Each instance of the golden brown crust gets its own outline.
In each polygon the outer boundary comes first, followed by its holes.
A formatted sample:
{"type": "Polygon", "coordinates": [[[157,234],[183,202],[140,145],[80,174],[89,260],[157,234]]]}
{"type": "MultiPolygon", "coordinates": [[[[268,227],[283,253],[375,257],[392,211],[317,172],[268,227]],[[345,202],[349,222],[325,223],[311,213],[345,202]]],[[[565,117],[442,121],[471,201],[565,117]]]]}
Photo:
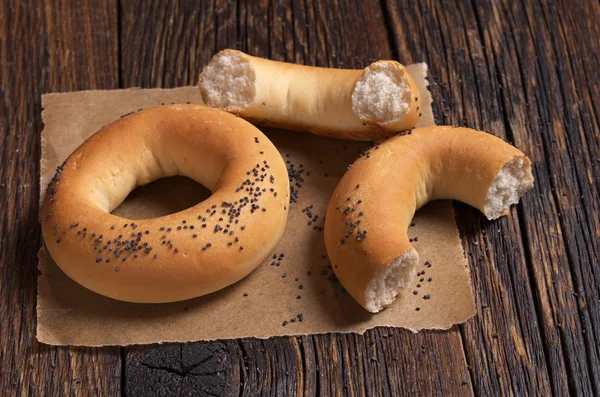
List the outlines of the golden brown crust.
{"type": "MultiPolygon", "coordinates": [[[[369,119],[362,120],[353,113],[352,106],[352,94],[356,83],[363,73],[364,69],[340,69],[315,67],[275,61],[252,56],[236,50],[227,49],[218,53],[215,57],[225,54],[240,56],[251,64],[254,70],[256,93],[251,103],[244,107],[225,109],[255,123],[263,125],[311,133],[339,139],[364,140],[382,140],[398,131],[414,128],[419,118],[419,92],[413,80],[402,65],[394,61],[379,61],[393,64],[406,73],[413,93],[409,113],[401,119],[381,124],[369,119]]],[[[206,93],[202,90],[204,101],[208,103],[206,93]]],[[[201,73],[199,80],[200,87],[204,78],[201,73]]]]}
{"type": "Polygon", "coordinates": [[[289,191],[286,167],[278,151],[262,133],[250,124],[228,113],[197,105],[169,105],[145,110],[108,124],[80,146],[57,171],[48,188],[42,207],[42,229],[47,248],[55,261],[68,276],[91,290],[116,299],[135,302],[165,302],[182,300],[210,293],[238,281],[252,271],[270,252],[281,237],[286,224],[289,191]],[[212,194],[208,199],[189,209],[160,218],[133,221],[109,214],[134,188],[160,178],[177,174],[188,176],[212,190],[212,194]]]}
{"type": "Polygon", "coordinates": [[[393,260],[414,249],[408,239],[407,230],[416,210],[429,201],[439,199],[457,199],[484,211],[484,204],[490,185],[504,164],[516,157],[523,158],[530,173],[530,161],[522,152],[500,139],[490,134],[469,129],[440,126],[413,129],[410,133],[392,137],[371,149],[355,162],[336,187],[328,206],[325,225],[325,239],[327,251],[335,272],[347,291],[362,305],[366,307],[365,296],[369,283],[378,271],[389,266],[393,260]]]}

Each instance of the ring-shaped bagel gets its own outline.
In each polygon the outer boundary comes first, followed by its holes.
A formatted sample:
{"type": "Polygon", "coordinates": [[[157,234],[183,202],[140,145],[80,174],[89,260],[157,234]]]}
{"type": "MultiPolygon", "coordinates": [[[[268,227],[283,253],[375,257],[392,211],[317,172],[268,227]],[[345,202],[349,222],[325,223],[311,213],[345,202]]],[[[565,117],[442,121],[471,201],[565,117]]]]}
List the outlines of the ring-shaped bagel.
{"type": "Polygon", "coordinates": [[[509,205],[515,204],[524,193],[534,187],[530,161],[522,152],[500,139],[490,134],[466,128],[434,126],[415,129],[388,139],[357,160],[339,182],[328,205],[325,224],[325,240],[327,251],[335,272],[346,290],[368,311],[378,312],[393,301],[400,290],[411,282],[419,256],[408,240],[407,230],[416,210],[431,200],[442,199],[457,199],[479,209],[491,220],[507,213],[509,205]]]}
{"type": "Polygon", "coordinates": [[[203,295],[223,288],[243,278],[259,265],[279,241],[286,225],[289,200],[289,190],[286,166],[274,145],[257,129],[249,123],[231,114],[199,105],[168,105],[141,111],[107,125],[83,143],[58,169],[47,190],[42,207],[42,229],[47,248],[58,266],[72,279],[97,293],[122,301],[155,303],[178,301],[203,295]],[[129,220],[110,214],[135,187],[149,183],[160,178],[175,175],[187,176],[213,191],[208,199],[188,209],[164,217],[142,220],[129,220]]]}

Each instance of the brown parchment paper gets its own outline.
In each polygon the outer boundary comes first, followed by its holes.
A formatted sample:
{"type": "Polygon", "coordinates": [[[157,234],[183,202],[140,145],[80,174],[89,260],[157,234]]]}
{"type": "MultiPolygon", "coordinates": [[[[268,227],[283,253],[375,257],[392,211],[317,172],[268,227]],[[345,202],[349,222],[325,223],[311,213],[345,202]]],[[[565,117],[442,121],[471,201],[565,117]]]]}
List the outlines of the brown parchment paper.
{"type": "MultiPolygon", "coordinates": [[[[248,337],[267,338],[272,336],[340,332],[362,332],[377,326],[395,326],[417,331],[423,329],[446,329],[471,317],[475,312],[469,273],[456,227],[451,202],[430,203],[416,214],[409,236],[419,238],[414,244],[421,258],[417,271],[426,271],[388,308],[375,316],[366,312],[345,292],[328,265],[321,227],[330,195],[349,164],[368,147],[368,143],[334,140],[302,133],[279,130],[263,129],[288,161],[298,170],[301,164],[305,172],[296,203],[291,204],[286,232],[273,253],[286,255],[276,266],[271,256],[255,271],[240,282],[216,293],[183,302],[166,304],[135,304],[116,301],[91,292],[70,279],[58,268],[44,248],[40,250],[37,317],[37,339],[44,343],[56,345],[123,345],[173,341],[191,341],[248,337]],[[318,214],[318,220],[309,225],[307,212],[301,210],[309,206],[313,217],[318,214]]],[[[87,138],[103,126],[129,112],[166,103],[203,103],[196,86],[172,89],[135,89],[47,94],[42,97],[44,129],[42,135],[41,185],[46,186],[56,168],[87,138]]],[[[140,219],[168,214],[195,205],[211,193],[188,178],[175,177],[161,180],[135,190],[114,213],[132,219],[140,219]]],[[[425,63],[408,67],[420,87],[423,106],[421,125],[433,124],[430,95],[427,88],[425,63]]]]}

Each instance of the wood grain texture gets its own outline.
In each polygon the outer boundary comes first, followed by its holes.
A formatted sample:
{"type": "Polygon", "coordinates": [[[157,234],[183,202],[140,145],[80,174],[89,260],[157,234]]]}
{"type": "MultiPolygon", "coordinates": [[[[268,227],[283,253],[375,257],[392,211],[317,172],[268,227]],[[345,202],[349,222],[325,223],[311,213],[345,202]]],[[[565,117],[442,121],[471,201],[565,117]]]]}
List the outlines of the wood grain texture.
{"type": "Polygon", "coordinates": [[[128,1],[25,1],[0,3],[0,297],[0,395],[270,395],[596,395],[600,394],[600,51],[600,2],[530,0],[504,1],[415,1],[213,0],[200,2],[144,0],[128,1]],[[447,332],[422,332],[415,335],[403,330],[379,328],[360,335],[328,335],[95,349],[54,347],[38,344],[35,338],[35,287],[37,252],[40,242],[38,217],[41,93],[115,87],[170,87],[195,84],[201,69],[216,51],[229,47],[274,59],[319,66],[363,67],[376,58],[395,58],[406,64],[427,61],[438,124],[466,125],[487,130],[516,144],[533,159],[536,186],[506,218],[492,223],[466,205],[456,204],[457,219],[472,272],[478,316],[447,332]]]}
{"type": "MultiPolygon", "coordinates": [[[[465,124],[490,131],[513,142],[530,156],[534,162],[535,188],[507,218],[491,223],[464,205],[458,206],[457,217],[473,272],[473,281],[479,315],[461,327],[476,393],[493,395],[533,393],[590,395],[598,392],[598,254],[598,193],[595,188],[598,168],[593,163],[593,153],[598,154],[597,104],[584,99],[594,97],[582,76],[577,87],[577,74],[588,73],[587,81],[599,81],[598,71],[571,64],[597,55],[599,50],[579,48],[580,54],[575,54],[577,33],[567,20],[584,11],[572,6],[547,4],[543,2],[473,2],[442,4],[419,2],[412,13],[396,11],[393,24],[400,51],[416,44],[406,41],[406,29],[411,30],[409,16],[420,14],[426,25],[437,28],[426,33],[426,56],[436,83],[433,87],[434,108],[444,109],[442,123],[465,124]]],[[[598,8],[596,3],[588,12],[597,16],[598,8]]]]}
{"type": "Polygon", "coordinates": [[[108,1],[62,1],[44,6],[36,1],[21,1],[0,3],[0,112],[0,282],[0,394],[9,396],[116,395],[120,392],[121,378],[120,349],[60,348],[39,344],[35,337],[35,322],[37,255],[41,240],[38,216],[41,115],[41,94],[50,91],[66,91],[97,88],[113,88],[117,86],[118,70],[116,24],[117,17],[115,3],[108,1]]]}
{"type": "MultiPolygon", "coordinates": [[[[536,309],[531,290],[526,259],[519,228],[519,220],[514,209],[508,217],[492,222],[486,221],[482,215],[467,206],[461,205],[457,207],[457,218],[472,271],[472,280],[479,315],[460,327],[476,393],[487,395],[499,395],[533,393],[549,394],[549,377],[539,330],[536,321],[536,309]]],[[[436,26],[435,32],[428,32],[421,51],[431,69],[434,109],[441,109],[439,124],[468,125],[507,138],[495,72],[490,71],[478,30],[478,22],[471,4],[457,1],[456,6],[418,3],[414,13],[403,13],[395,10],[393,26],[402,26],[410,31],[423,30],[423,26],[436,26]],[[411,26],[410,14],[421,14],[422,26],[411,26]]],[[[399,32],[395,34],[402,53],[408,45],[402,39],[406,35],[399,32]]],[[[482,25],[493,25],[492,14],[482,10],[486,18],[482,25]]]]}

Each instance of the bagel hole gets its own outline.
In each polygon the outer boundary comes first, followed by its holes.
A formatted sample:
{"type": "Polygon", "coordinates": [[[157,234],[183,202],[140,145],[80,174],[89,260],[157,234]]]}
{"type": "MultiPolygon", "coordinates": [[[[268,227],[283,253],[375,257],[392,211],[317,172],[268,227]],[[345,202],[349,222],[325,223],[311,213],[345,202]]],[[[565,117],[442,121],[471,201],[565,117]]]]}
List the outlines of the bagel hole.
{"type": "Polygon", "coordinates": [[[240,110],[247,106],[254,98],[256,94],[254,85],[255,77],[254,69],[248,59],[241,54],[235,52],[227,51],[216,54],[206,67],[202,70],[199,80],[199,85],[204,102],[209,106],[230,111],[240,110]]]}
{"type": "Polygon", "coordinates": [[[199,183],[189,178],[182,176],[173,176],[159,179],[146,185],[140,186],[134,189],[127,197],[112,213],[113,214],[127,219],[140,220],[165,216],[171,214],[190,208],[210,197],[211,191],[199,183]]]}
{"type": "Polygon", "coordinates": [[[409,110],[412,102],[412,94],[409,75],[405,68],[395,63],[389,62],[376,62],[365,69],[355,86],[352,96],[352,108],[355,115],[364,120],[383,123],[401,119],[405,117],[409,110]]]}

